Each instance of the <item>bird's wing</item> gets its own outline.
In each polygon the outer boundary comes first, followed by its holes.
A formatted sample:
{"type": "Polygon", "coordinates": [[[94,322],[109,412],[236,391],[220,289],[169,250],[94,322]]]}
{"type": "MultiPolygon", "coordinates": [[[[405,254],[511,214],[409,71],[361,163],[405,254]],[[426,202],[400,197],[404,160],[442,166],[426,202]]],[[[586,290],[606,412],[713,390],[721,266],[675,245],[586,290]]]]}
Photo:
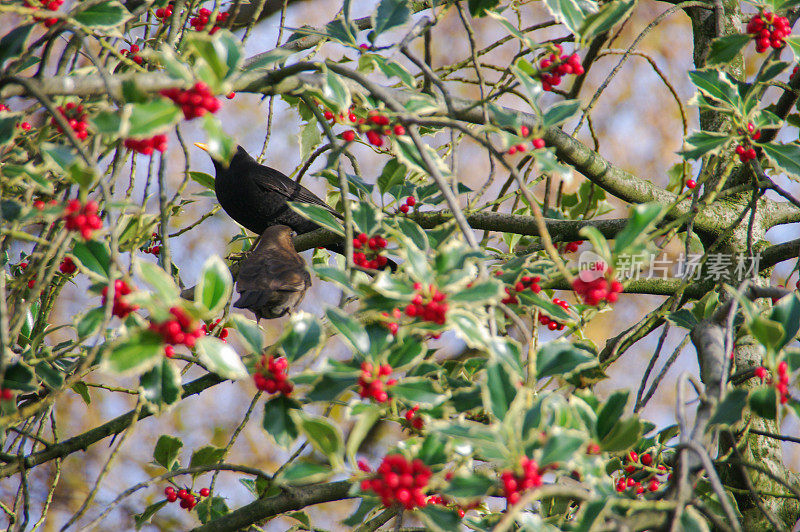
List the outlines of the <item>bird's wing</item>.
{"type": "Polygon", "coordinates": [[[277,291],[295,291],[304,290],[311,284],[309,273],[305,270],[304,263],[301,257],[295,253],[289,253],[279,248],[271,247],[260,253],[249,256],[240,262],[240,269],[237,279],[237,290],[241,292],[248,290],[277,291]]]}
{"type": "Polygon", "coordinates": [[[237,279],[237,290],[241,295],[233,306],[237,308],[247,308],[254,312],[258,318],[277,318],[297,307],[304,297],[306,290],[311,284],[309,273],[305,270],[304,263],[299,255],[276,247],[272,247],[244,260],[237,279]]]}
{"type": "Polygon", "coordinates": [[[253,178],[256,186],[268,193],[276,193],[284,197],[288,201],[307,203],[322,206],[341,219],[341,215],[324,201],[306,188],[287,177],[277,170],[263,166],[253,173],[253,178]]]}

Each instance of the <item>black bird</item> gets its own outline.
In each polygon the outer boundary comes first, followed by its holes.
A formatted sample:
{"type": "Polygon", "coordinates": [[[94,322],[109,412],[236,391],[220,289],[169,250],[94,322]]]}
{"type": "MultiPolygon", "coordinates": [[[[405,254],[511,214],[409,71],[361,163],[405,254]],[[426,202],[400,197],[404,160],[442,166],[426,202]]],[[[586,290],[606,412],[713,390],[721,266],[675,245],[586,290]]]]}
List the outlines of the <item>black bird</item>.
{"type": "Polygon", "coordinates": [[[254,313],[257,320],[277,318],[293,311],[303,299],[306,291],[311,285],[311,278],[300,255],[296,252],[292,240],[290,227],[283,225],[272,225],[263,231],[256,246],[239,264],[236,288],[240,295],[233,307],[248,309],[254,313]]]}
{"type": "MultiPolygon", "coordinates": [[[[239,145],[237,151],[229,163],[212,158],[216,173],[215,188],[216,197],[224,210],[237,223],[257,234],[262,234],[267,227],[280,224],[288,226],[298,234],[306,233],[319,228],[317,224],[303,217],[290,208],[286,201],[294,201],[318,205],[323,207],[341,219],[341,215],[313,193],[275,169],[259,164],[239,145]]],[[[208,147],[197,142],[196,146],[210,153],[208,147]]]]}

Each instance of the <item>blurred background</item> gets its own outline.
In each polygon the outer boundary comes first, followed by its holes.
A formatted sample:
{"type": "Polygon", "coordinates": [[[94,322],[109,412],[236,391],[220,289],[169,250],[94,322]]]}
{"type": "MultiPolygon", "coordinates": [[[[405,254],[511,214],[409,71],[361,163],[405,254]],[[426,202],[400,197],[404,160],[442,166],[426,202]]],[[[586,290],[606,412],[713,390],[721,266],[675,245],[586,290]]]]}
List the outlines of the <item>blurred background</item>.
{"type": "MultiPolygon", "coordinates": [[[[691,68],[692,33],[688,18],[678,11],[652,30],[637,48],[642,55],[631,56],[599,99],[592,113],[592,123],[601,154],[622,168],[662,186],[668,185],[666,170],[679,161],[683,130],[679,104],[684,106],[690,131],[697,128],[697,110],[686,104],[694,92],[686,74],[691,68]],[[647,59],[655,63],[680,99],[678,103],[647,59]]],[[[251,381],[225,383],[185,400],[163,415],[138,422],[122,448],[85,519],[92,519],[123,490],[164,470],[151,464],[153,448],[160,434],[171,434],[184,440],[181,462],[186,465],[192,450],[208,444],[224,447],[236,427],[242,423],[256,390],[251,381]]],[[[257,157],[269,132],[265,163],[289,175],[302,164],[299,142],[300,117],[279,98],[274,98],[271,131],[267,124],[269,99],[241,92],[232,100],[224,100],[219,114],[227,132],[257,157]]],[[[44,530],[58,530],[86,498],[111,450],[107,439],[67,458],[62,465],[61,478],[44,530]]],[[[206,257],[239,249],[228,244],[240,228],[221,211],[197,227],[171,240],[172,255],[186,285],[192,286],[206,257]]],[[[80,433],[131,409],[135,403],[131,395],[91,387],[88,408],[77,394],[65,393],[56,404],[60,440],[80,433]]],[[[226,461],[272,472],[290,455],[273,444],[261,427],[264,397],[260,398],[226,461]]],[[[606,339],[629,327],[661,302],[660,296],[623,296],[613,309],[600,314],[585,331],[601,348],[606,339]]],[[[608,369],[609,378],[596,387],[602,395],[626,387],[634,395],[659,336],[656,332],[639,343],[608,369]]],[[[698,372],[694,348],[686,347],[641,415],[661,427],[675,423],[675,381],[681,371],[698,372]]],[[[456,11],[451,9],[433,29],[433,65],[440,68],[470,57],[468,38],[456,11]]],[[[470,141],[460,142],[456,160],[458,180],[478,190],[490,172],[486,154],[470,141]]],[[[286,11],[286,27],[319,26],[335,18],[340,2],[309,0],[292,3],[286,11]]],[[[132,530],[132,516],[163,497],[164,484],[137,492],[108,516],[99,529],[132,530]]],[[[75,315],[100,304],[99,297],[90,297],[84,277],[64,289],[54,315],[54,323],[70,323],[75,315]]],[[[614,42],[613,49],[623,51],[652,20],[669,7],[669,3],[641,2],[614,42]]],[[[183,197],[192,201],[172,222],[170,233],[195,221],[215,206],[215,199],[200,194],[205,189],[191,181],[183,197]]],[[[161,510],[143,530],[183,530],[197,524],[196,517],[172,504],[161,510]]],[[[246,57],[275,47],[280,17],[278,13],[255,27],[246,45],[246,57]]],[[[339,290],[315,278],[301,309],[319,316],[327,305],[338,305],[339,290]]],[[[189,148],[191,170],[215,173],[207,155],[191,145],[206,138],[195,122],[183,122],[180,129],[189,148]]],[[[33,469],[28,476],[34,522],[55,471],[53,463],[33,469]]],[[[232,473],[221,473],[214,494],[224,496],[232,509],[252,501],[252,497],[232,473]]],[[[306,511],[334,530],[343,528],[337,522],[348,515],[356,503],[345,501],[312,507],[306,511]]],[[[579,97],[587,101],[622,56],[609,54],[598,58],[579,97]]],[[[402,435],[398,426],[382,425],[365,458],[374,465],[402,435]]],[[[374,182],[388,158],[362,146],[353,148],[366,180],[374,182]]],[[[149,158],[139,155],[136,166],[138,187],[133,196],[147,203],[149,212],[157,212],[157,188],[143,189],[149,158]]],[[[472,20],[479,49],[504,36],[501,26],[489,17],[472,20]]],[[[183,179],[184,157],[173,134],[166,154],[172,192],[183,179]]],[[[482,57],[484,61],[505,68],[519,48],[513,40],[482,57]]],[[[350,356],[336,340],[316,360],[306,356],[292,371],[321,365],[325,359],[350,356]]],[[[539,2],[519,6],[521,28],[550,18],[539,2]]],[[[303,180],[304,185],[325,198],[326,182],[312,173],[325,163],[321,156],[303,180]]],[[[778,243],[800,236],[800,227],[796,224],[771,230],[768,239],[778,243]]],[[[672,328],[653,376],[687,331],[672,328]]],[[[465,345],[451,333],[436,342],[444,355],[461,352],[465,345]]],[[[357,57],[354,51],[328,43],[319,51],[333,59],[357,57]]],[[[448,87],[457,95],[478,99],[478,85],[453,82],[448,87]]],[[[793,470],[800,468],[800,453],[797,445],[785,444],[786,465],[793,470]]],[[[280,336],[284,319],[262,322],[267,342],[280,336]]],[[[0,486],[0,501],[10,502],[16,493],[17,479],[5,479],[0,486]]],[[[89,381],[135,388],[134,380],[116,380],[96,371],[89,381]]],[[[352,18],[370,15],[374,9],[374,1],[353,2],[352,18]]],[[[532,33],[538,42],[567,35],[559,26],[532,33]]],[[[793,264],[786,262],[776,267],[772,284],[784,284],[793,264]]],[[[264,530],[284,530],[295,523],[286,517],[271,521],[264,530]]],[[[783,421],[783,434],[797,434],[797,418],[790,415],[783,421]]],[[[527,111],[522,100],[508,95],[500,102],[527,111]]],[[[625,217],[628,208],[612,199],[616,210],[605,217],[625,217]]],[[[781,177],[779,185],[800,196],[798,184],[781,177]]],[[[344,428],[348,425],[342,408],[336,407],[331,414],[344,428]]],[[[590,147],[594,143],[585,124],[577,136],[590,147]]],[[[506,176],[499,176],[485,198],[494,198],[506,176]]],[[[454,77],[476,79],[472,67],[457,72],[454,77]]],[[[753,74],[758,65],[749,46],[748,73],[753,74]]],[[[15,18],[0,21],[3,35],[16,24],[15,18]]],[[[578,174],[564,191],[573,191],[585,179],[578,174]]],[[[203,475],[195,485],[195,490],[208,486],[210,475],[203,475]]],[[[785,142],[796,139],[795,129],[783,130],[785,142]]],[[[489,83],[497,79],[497,71],[484,70],[489,83]]],[[[184,377],[184,382],[201,375],[192,369],[184,377]]],[[[398,61],[408,64],[399,52],[389,52],[398,61]]],[[[554,333],[542,331],[544,340],[556,337],[554,333]]],[[[546,93],[544,106],[557,98],[546,93]]],[[[142,260],[156,261],[152,256],[139,253],[142,260]]],[[[23,102],[5,102],[19,110],[23,102]]],[[[283,42],[292,33],[289,28],[283,32],[283,42]]],[[[773,88],[766,99],[773,100],[777,93],[773,88]]],[[[556,296],[573,301],[568,293],[556,296]]],[[[235,333],[228,340],[236,345],[235,333]]]]}

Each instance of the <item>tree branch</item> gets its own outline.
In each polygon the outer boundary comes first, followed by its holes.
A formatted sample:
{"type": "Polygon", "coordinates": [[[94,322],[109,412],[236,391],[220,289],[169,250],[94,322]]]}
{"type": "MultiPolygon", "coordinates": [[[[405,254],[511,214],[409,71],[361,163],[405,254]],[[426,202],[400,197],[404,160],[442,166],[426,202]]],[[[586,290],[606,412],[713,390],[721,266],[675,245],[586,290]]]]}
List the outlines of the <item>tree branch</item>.
{"type": "MultiPolygon", "coordinates": [[[[534,217],[528,216],[488,212],[478,212],[465,215],[470,227],[474,229],[503,232],[532,236],[540,236],[534,217]]],[[[608,239],[612,239],[627,225],[628,219],[619,219],[583,220],[568,220],[546,219],[547,227],[553,241],[558,242],[568,242],[584,239],[579,233],[583,227],[592,226],[596,228],[608,239]]],[[[302,251],[316,247],[331,245],[342,240],[340,236],[325,229],[318,229],[311,232],[296,236],[294,242],[297,251],[302,251]]],[[[430,229],[454,219],[452,215],[447,209],[442,211],[414,213],[407,216],[425,229],[430,229]]]]}
{"type": "Polygon", "coordinates": [[[224,516],[192,529],[192,532],[233,532],[265,519],[290,511],[297,510],[316,504],[352,498],[349,492],[352,485],[350,481],[340,481],[331,483],[312,485],[285,492],[277,496],[264,499],[259,499],[224,516]]]}
{"type": "Polygon", "coordinates": [[[783,261],[796,258],[800,256],[800,237],[798,239],[775,245],[765,249],[761,254],[761,259],[759,263],[759,268],[763,270],[773,266],[783,261]]]}

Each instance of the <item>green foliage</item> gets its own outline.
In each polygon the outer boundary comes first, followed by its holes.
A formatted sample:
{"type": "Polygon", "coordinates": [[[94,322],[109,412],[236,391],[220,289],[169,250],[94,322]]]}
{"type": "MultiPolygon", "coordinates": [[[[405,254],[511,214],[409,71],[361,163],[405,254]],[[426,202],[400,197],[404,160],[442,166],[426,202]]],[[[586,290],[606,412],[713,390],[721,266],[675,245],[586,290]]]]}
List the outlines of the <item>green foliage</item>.
{"type": "Polygon", "coordinates": [[[227,267],[222,260],[217,256],[213,255],[207,259],[202,268],[198,282],[195,288],[195,301],[205,308],[209,317],[214,316],[225,307],[230,299],[233,289],[233,281],[230,273],[227,267]]]}
{"type": "Polygon", "coordinates": [[[102,29],[107,30],[117,26],[129,19],[131,15],[125,7],[121,3],[116,0],[111,0],[103,2],[94,3],[85,9],[81,9],[73,17],[75,21],[85,26],[95,29],[102,29]]]}
{"type": "Polygon", "coordinates": [[[157,442],[153,454],[153,458],[155,462],[169,471],[179,467],[178,457],[181,449],[184,443],[178,438],[167,435],[162,435],[157,442]]]}
{"type": "MultiPolygon", "coordinates": [[[[4,470],[36,468],[64,448],[84,448],[126,429],[117,418],[67,444],[47,431],[47,411],[62,416],[61,394],[69,387],[91,409],[98,394],[123,392],[136,401],[141,415],[166,415],[187,396],[222,380],[251,395],[257,384],[264,435],[287,453],[274,478],[238,479],[254,498],[277,507],[348,480],[359,508],[341,524],[354,529],[385,511],[363,480],[383,473],[367,472],[359,462],[398,452],[432,470],[425,494],[447,498],[412,512],[430,530],[493,530],[508,511],[483,499],[504,496],[502,471],[520,474],[522,456],[542,467],[545,491],[529,490],[510,527],[541,530],[631,527],[632,516],[660,515],[674,491],[663,487],[638,497],[614,490],[616,480],[630,476],[645,484],[676,464],[686,422],[659,429],[631,411],[632,390],[642,375],[630,372],[605,394],[593,389],[636,339],[599,338],[634,325],[624,311],[597,328],[591,321],[615,306],[558,305],[577,269],[564,244],[578,235],[610,266],[609,281],[623,269],[620,256],[664,249],[762,249],[742,236],[747,214],[730,206],[759,194],[757,235],[764,236],[773,214],[791,212],[762,192],[785,177],[800,179],[800,146],[793,136],[800,120],[792,106],[768,103],[762,95],[786,90],[786,63],[773,54],[750,66],[750,33],[727,33],[712,40],[704,67],[666,85],[678,100],[690,81],[697,90],[691,102],[703,113],[701,130],[687,134],[674,161],[645,179],[621,172],[637,163],[606,161],[604,110],[567,70],[557,91],[543,90],[543,82],[574,52],[599,77],[606,44],[626,20],[639,23],[636,0],[545,0],[551,19],[525,28],[526,3],[469,0],[464,29],[477,42],[474,57],[450,66],[433,57],[434,81],[414,63],[428,30],[435,52],[460,49],[440,27],[426,28],[423,16],[435,26],[457,8],[402,0],[379,0],[370,16],[355,21],[345,0],[338,18],[318,28],[301,27],[280,47],[247,59],[242,34],[224,29],[184,30],[151,15],[165,0],[140,8],[108,0],[76,4],[60,14],[50,36],[73,32],[77,38],[34,73],[52,39],[35,39],[41,19],[30,10],[0,40],[0,67],[5,69],[4,95],[15,110],[0,110],[0,218],[3,242],[3,353],[0,409],[7,432],[4,448],[32,455],[5,461],[4,470]],[[188,234],[190,219],[205,224],[216,179],[181,161],[175,138],[200,134],[216,161],[229,161],[252,124],[228,122],[228,109],[204,115],[187,128],[181,106],[157,93],[164,88],[185,89],[203,81],[216,98],[233,91],[251,92],[254,121],[258,96],[278,96],[299,115],[300,168],[326,188],[332,206],[349,200],[354,231],[386,238],[395,270],[349,271],[342,259],[317,250],[312,267],[316,290],[307,309],[263,326],[230,307],[238,256],[223,259],[188,247],[188,238],[203,231],[204,249],[222,249],[231,239],[204,225],[188,234]],[[217,320],[236,334],[200,337],[191,348],[176,342],[168,351],[157,326],[173,316],[175,306],[187,315],[191,327],[217,320]],[[104,226],[87,239],[66,227],[64,205],[73,199],[98,202],[104,226]],[[88,137],[75,143],[49,121],[51,109],[79,104],[85,109],[88,137]],[[170,151],[160,159],[125,152],[125,139],[147,140],[157,134],[170,135],[170,151]],[[130,314],[96,303],[101,291],[121,278],[131,287],[123,302],[136,307],[130,314]],[[533,229],[519,221],[543,211],[567,276],[533,229]],[[266,361],[285,358],[292,394],[266,393],[264,381],[279,380],[266,361]],[[467,145],[490,156],[492,174],[474,183],[461,174],[476,162],[467,145]],[[328,113],[336,140],[316,162],[308,159],[326,140],[313,105],[328,113]],[[591,223],[623,206],[628,219],[622,231],[601,231],[591,223]],[[121,60],[113,42],[140,45],[143,64],[121,60]],[[158,244],[152,233],[173,235],[156,262],[140,253],[158,244]],[[479,243],[466,239],[450,209],[461,207],[479,243]],[[506,43],[504,61],[495,77],[487,70],[494,47],[506,43]],[[692,176],[706,188],[689,201],[682,185],[692,176]],[[757,161],[740,165],[735,146],[757,149],[757,161]],[[653,467],[627,464],[630,450],[651,456],[653,467]],[[389,399],[377,401],[364,391],[378,380],[389,399]],[[516,290],[524,277],[540,276],[541,288],[516,290]],[[535,321],[545,316],[559,325],[551,332],[535,321]],[[202,192],[186,194],[188,179],[200,185],[202,192]],[[418,204],[406,213],[400,209],[410,195],[418,204]],[[566,486],[582,495],[549,495],[566,486]],[[340,169],[348,182],[349,196],[340,189],[340,169]],[[714,224],[732,223],[723,239],[714,224]],[[405,38],[413,58],[397,51],[405,38]],[[513,164],[524,182],[508,179],[513,164]],[[512,147],[523,156],[496,157],[512,147]],[[194,280],[193,299],[180,297],[194,280]]],[[[793,386],[800,362],[795,342],[800,326],[800,298],[793,293],[768,308],[745,298],[734,283],[702,296],[700,283],[674,284],[686,302],[671,302],[651,316],[690,331],[719,311],[723,292],[737,301],[733,337],[755,344],[773,377],[785,362],[793,386]]],[[[728,382],[718,403],[715,390],[705,392],[696,440],[738,430],[753,416],[779,421],[787,410],[773,380],[750,390],[728,382]]],[[[673,529],[708,530],[708,515],[725,522],[728,501],[738,518],[742,489],[718,492],[698,470],[673,529]]],[[[195,430],[189,415],[172,435],[160,436],[153,452],[154,463],[167,471],[180,470],[183,430],[195,430]]],[[[191,518],[226,528],[230,493],[203,496],[191,518]]],[[[226,455],[222,428],[210,443],[193,440],[189,467],[215,467],[226,455]]],[[[289,208],[343,238],[345,221],[322,206],[291,201],[289,208]]],[[[141,529],[167,504],[147,494],[132,525],[141,529]]],[[[291,526],[315,530],[319,525],[292,502],[291,526]]],[[[664,79],[673,70],[632,49],[622,61],[646,59],[664,79]]],[[[168,479],[196,492],[206,472],[168,479]]],[[[636,279],[631,292],[663,294],[663,286],[636,279]]],[[[768,9],[783,15],[798,2],[774,0],[768,9]]],[[[650,86],[614,79],[614,85],[644,91],[650,86]]],[[[649,91],[647,104],[663,107],[657,92],[649,91]]],[[[797,55],[800,39],[787,36],[788,47],[797,55]]],[[[723,468],[731,455],[720,452],[714,465],[723,468]]],[[[680,105],[684,128],[695,120],[680,105]]],[[[214,400],[221,409],[235,393],[214,400]]],[[[787,411],[800,412],[790,393],[787,411]]],[[[239,252],[244,232],[231,242],[239,252]]],[[[183,10],[179,22],[196,14],[183,10]]]]}

